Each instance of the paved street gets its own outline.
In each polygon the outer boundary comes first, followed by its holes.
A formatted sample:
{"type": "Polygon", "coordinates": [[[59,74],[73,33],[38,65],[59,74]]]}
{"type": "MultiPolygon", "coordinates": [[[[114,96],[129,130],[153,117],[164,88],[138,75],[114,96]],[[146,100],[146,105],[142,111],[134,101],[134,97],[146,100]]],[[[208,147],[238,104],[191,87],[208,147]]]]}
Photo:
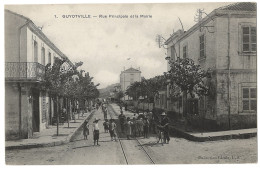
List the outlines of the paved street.
{"type": "MultiPolygon", "coordinates": [[[[81,132],[74,141],[66,145],[42,148],[37,148],[22,150],[6,150],[6,164],[20,164],[18,165],[27,164],[72,164],[70,165],[84,164],[153,164],[142,148],[143,147],[155,164],[175,164],[182,163],[186,164],[191,163],[252,163],[257,161],[257,138],[255,137],[248,139],[239,139],[218,141],[206,142],[194,142],[181,138],[171,138],[170,144],[155,144],[156,140],[153,136],[148,139],[138,138],[142,146],[135,139],[129,140],[122,138],[121,145],[119,141],[115,142],[110,140],[109,133],[105,133],[103,129],[103,115],[99,109],[90,120],[91,123],[95,117],[102,119],[99,123],[100,129],[100,146],[93,146],[93,141],[92,134],[91,131],[88,140],[84,140],[81,132]],[[124,154],[122,150],[122,146],[124,150],[124,154]]],[[[111,113],[113,109],[109,109],[111,113]]],[[[112,112],[111,115],[115,115],[112,112]]]]}

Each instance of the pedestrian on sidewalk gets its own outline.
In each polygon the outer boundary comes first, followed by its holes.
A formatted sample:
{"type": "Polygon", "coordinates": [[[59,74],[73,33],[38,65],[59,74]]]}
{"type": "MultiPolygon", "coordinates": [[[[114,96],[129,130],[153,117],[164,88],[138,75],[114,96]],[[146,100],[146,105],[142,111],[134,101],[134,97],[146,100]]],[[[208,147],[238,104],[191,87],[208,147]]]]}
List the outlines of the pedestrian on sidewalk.
{"type": "Polygon", "coordinates": [[[164,143],[169,143],[170,139],[169,134],[169,120],[165,112],[164,112],[160,115],[162,116],[161,121],[161,125],[163,129],[164,135],[164,143]]]}
{"type": "Polygon", "coordinates": [[[127,121],[126,125],[127,135],[126,133],[127,137],[128,141],[129,140],[131,135],[132,135],[132,131],[131,127],[133,123],[130,121],[130,117],[127,117],[127,121]]]}
{"type": "Polygon", "coordinates": [[[144,138],[148,138],[149,122],[148,119],[145,117],[143,121],[144,123],[143,128],[144,134],[144,138]]]}
{"type": "Polygon", "coordinates": [[[87,120],[86,119],[83,125],[83,131],[84,141],[85,139],[88,140],[87,136],[89,135],[89,125],[87,120]]]}
{"type": "Polygon", "coordinates": [[[105,119],[105,122],[103,124],[105,133],[107,133],[109,129],[109,124],[108,119],[105,119]]]}
{"type": "Polygon", "coordinates": [[[120,113],[122,110],[122,106],[120,102],[120,113]]]}
{"type": "Polygon", "coordinates": [[[100,119],[95,118],[95,120],[94,120],[92,129],[93,131],[94,145],[96,145],[96,142],[99,147],[99,142],[98,144],[99,138],[99,127],[98,122],[100,119]]]}
{"type": "Polygon", "coordinates": [[[125,128],[124,125],[125,127],[126,116],[124,115],[122,110],[121,109],[121,113],[118,117],[120,123],[121,131],[123,134],[125,132],[125,128]]]}
{"type": "Polygon", "coordinates": [[[127,111],[127,103],[125,103],[125,111],[127,111]]]}
{"type": "Polygon", "coordinates": [[[111,137],[111,141],[113,141],[114,138],[116,140],[114,141],[118,141],[116,139],[116,130],[115,132],[116,128],[116,125],[114,121],[114,119],[110,119],[109,128],[109,132],[111,137]]]}

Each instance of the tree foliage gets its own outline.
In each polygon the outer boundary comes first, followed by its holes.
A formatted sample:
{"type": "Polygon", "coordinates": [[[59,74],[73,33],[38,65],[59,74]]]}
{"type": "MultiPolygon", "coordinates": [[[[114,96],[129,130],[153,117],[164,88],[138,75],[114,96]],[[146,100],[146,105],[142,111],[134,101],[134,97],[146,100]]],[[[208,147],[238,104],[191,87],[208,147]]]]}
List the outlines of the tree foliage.
{"type": "Polygon", "coordinates": [[[55,57],[52,67],[49,63],[46,67],[45,76],[45,80],[42,86],[45,90],[49,91],[50,94],[53,95],[63,96],[80,99],[84,98],[93,99],[98,97],[98,91],[96,87],[100,84],[96,85],[92,82],[93,77],[90,77],[88,73],[83,74],[83,70],[78,71],[77,68],[81,66],[84,63],[82,62],[75,63],[75,65],[70,67],[70,69],[66,71],[61,71],[62,67],[63,64],[68,61],[66,59],[62,59],[55,57]]]}
{"type": "Polygon", "coordinates": [[[169,81],[171,88],[172,94],[173,96],[177,96],[182,92],[187,92],[193,98],[195,97],[195,93],[199,96],[203,95],[207,95],[208,91],[208,87],[206,86],[204,82],[204,78],[208,76],[207,72],[201,69],[200,65],[196,65],[192,59],[187,58],[181,59],[183,58],[179,58],[175,61],[169,61],[170,66],[171,68],[169,72],[165,73],[165,76],[171,81],[169,81]]]}
{"type": "Polygon", "coordinates": [[[130,85],[127,89],[126,92],[126,94],[133,98],[135,100],[137,100],[141,95],[144,99],[145,97],[148,102],[153,102],[155,95],[161,90],[165,88],[166,88],[166,83],[165,76],[164,75],[158,76],[148,79],[143,78],[141,81],[142,82],[135,82],[130,85]]]}

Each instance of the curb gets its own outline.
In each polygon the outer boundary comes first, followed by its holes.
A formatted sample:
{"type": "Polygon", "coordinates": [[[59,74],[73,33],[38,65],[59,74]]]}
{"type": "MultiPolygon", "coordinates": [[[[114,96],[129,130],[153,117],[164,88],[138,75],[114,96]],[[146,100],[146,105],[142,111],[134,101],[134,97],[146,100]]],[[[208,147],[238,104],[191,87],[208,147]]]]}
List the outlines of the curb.
{"type": "Polygon", "coordinates": [[[171,131],[175,133],[188,140],[198,142],[215,141],[219,140],[223,140],[240,139],[246,139],[257,136],[257,132],[250,133],[236,134],[225,135],[217,136],[200,137],[195,136],[191,134],[184,132],[178,129],[173,127],[174,126],[170,126],[171,131]]]}
{"type": "MultiPolygon", "coordinates": [[[[33,144],[27,144],[15,146],[11,146],[5,147],[5,150],[9,150],[22,149],[39,148],[46,147],[50,147],[57,146],[61,145],[66,144],[73,141],[73,140],[76,136],[79,131],[82,127],[83,124],[85,120],[84,119],[78,128],[73,131],[73,133],[68,136],[63,140],[56,141],[47,143],[40,143],[36,144],[32,143],[33,144]]],[[[95,111],[92,111],[86,119],[89,120],[93,115],[95,111]]]]}
{"type": "MultiPolygon", "coordinates": [[[[178,135],[181,136],[181,137],[191,141],[198,142],[214,141],[221,140],[241,139],[246,139],[257,136],[257,132],[246,133],[238,134],[223,135],[219,136],[198,137],[183,131],[179,129],[172,126],[168,126],[170,127],[170,134],[174,134],[173,133],[178,135]]],[[[110,105],[114,112],[117,112],[114,109],[114,107],[110,105]]]]}
{"type": "Polygon", "coordinates": [[[95,111],[96,110],[92,111],[86,119],[82,121],[82,122],[78,128],[76,129],[75,130],[72,134],[67,137],[66,140],[68,140],[68,142],[73,142],[73,141],[78,133],[79,133],[79,130],[82,129],[83,125],[85,120],[87,120],[91,119],[95,112],[95,111]]]}

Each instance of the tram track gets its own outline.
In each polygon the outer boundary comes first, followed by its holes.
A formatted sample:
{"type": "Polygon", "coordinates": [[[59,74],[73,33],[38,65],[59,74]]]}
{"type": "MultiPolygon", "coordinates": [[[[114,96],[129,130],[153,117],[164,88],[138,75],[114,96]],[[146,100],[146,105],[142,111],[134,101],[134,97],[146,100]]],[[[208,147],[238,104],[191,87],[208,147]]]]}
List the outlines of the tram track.
{"type": "MultiPolygon", "coordinates": [[[[127,147],[124,142],[127,140],[125,140],[120,138],[118,134],[119,133],[117,129],[117,135],[119,143],[127,165],[131,165],[132,163],[130,159],[129,161],[130,156],[132,159],[133,157],[129,155],[128,157],[127,152],[127,150],[126,152],[127,147]]],[[[145,156],[146,158],[149,162],[149,164],[155,164],[154,160],[152,158],[141,143],[137,138],[132,139],[130,140],[135,140],[137,142],[137,146],[136,145],[135,143],[135,147],[136,147],[140,147],[141,151],[145,156]]],[[[116,119],[117,119],[118,115],[117,114],[111,105],[109,105],[108,108],[108,112],[111,118],[116,119]]],[[[145,164],[147,163],[143,163],[141,164],[145,164]]],[[[128,139],[127,141],[129,141],[128,139]]],[[[143,155],[142,157],[144,157],[143,155]]],[[[129,145],[129,142],[128,143],[129,145]]],[[[134,165],[134,162],[133,163],[134,165]]]]}

